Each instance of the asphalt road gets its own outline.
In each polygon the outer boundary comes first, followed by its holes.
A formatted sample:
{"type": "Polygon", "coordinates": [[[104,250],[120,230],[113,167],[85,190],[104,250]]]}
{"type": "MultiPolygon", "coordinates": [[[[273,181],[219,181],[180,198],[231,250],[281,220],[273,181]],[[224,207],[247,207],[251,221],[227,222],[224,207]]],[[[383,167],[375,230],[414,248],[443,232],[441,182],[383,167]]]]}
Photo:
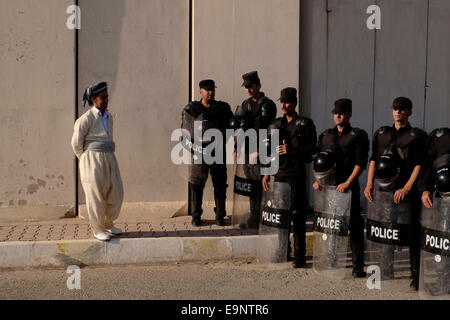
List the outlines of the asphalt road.
{"type": "MultiPolygon", "coordinates": [[[[88,299],[107,299],[194,300],[198,299],[207,300],[221,299],[226,300],[300,300],[304,299],[317,300],[361,299],[390,300],[419,299],[418,293],[409,291],[409,279],[405,277],[397,280],[381,281],[381,289],[368,289],[365,279],[355,279],[351,278],[342,280],[326,278],[315,273],[310,267],[305,269],[293,269],[290,263],[278,264],[261,264],[251,260],[239,260],[239,261],[172,263],[138,266],[107,266],[85,267],[80,270],[80,289],[69,290],[67,284],[69,277],[73,280],[76,273],[68,274],[66,268],[23,270],[0,270],[0,299],[57,299],[81,300],[88,299]]],[[[76,285],[77,281],[70,281],[71,285],[76,285]]]]}

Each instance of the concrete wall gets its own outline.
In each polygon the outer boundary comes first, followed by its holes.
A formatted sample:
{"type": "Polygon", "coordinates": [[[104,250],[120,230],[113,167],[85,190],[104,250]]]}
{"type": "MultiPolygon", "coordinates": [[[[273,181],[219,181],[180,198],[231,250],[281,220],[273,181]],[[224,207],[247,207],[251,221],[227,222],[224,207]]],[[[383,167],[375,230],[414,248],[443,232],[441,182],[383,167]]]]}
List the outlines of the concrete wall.
{"type": "Polygon", "coordinates": [[[242,74],[250,71],[257,70],[260,76],[263,90],[267,96],[276,101],[282,88],[290,86],[298,88],[299,80],[299,35],[300,1],[296,0],[194,0],[193,21],[193,86],[192,91],[196,99],[199,99],[198,88],[198,82],[203,79],[213,78],[217,85],[216,97],[229,103],[233,110],[248,97],[242,85],[242,74]]]}
{"type": "MultiPolygon", "coordinates": [[[[248,96],[242,85],[242,75],[253,70],[257,70],[261,79],[262,91],[277,104],[279,117],[281,113],[280,104],[276,101],[283,87],[292,87],[299,88],[299,36],[300,0],[193,0],[193,22],[192,95],[195,100],[200,99],[198,84],[201,79],[215,79],[217,87],[216,99],[225,101],[229,103],[233,112],[248,96]]],[[[233,166],[228,166],[228,185],[227,200],[233,200],[233,187],[234,170],[233,166]]],[[[212,199],[211,182],[207,183],[206,199],[212,199]]]]}
{"type": "Polygon", "coordinates": [[[0,68],[2,76],[0,85],[0,206],[66,205],[70,206],[74,204],[74,193],[73,156],[70,145],[70,141],[74,118],[74,33],[66,28],[66,8],[74,1],[64,0],[43,0],[39,1],[21,0],[16,1],[0,0],[0,68]]]}
{"type": "Polygon", "coordinates": [[[450,42],[442,39],[448,39],[450,31],[450,1],[440,0],[430,0],[429,13],[428,47],[427,68],[427,75],[426,79],[427,85],[424,123],[425,121],[425,128],[428,132],[437,127],[450,126],[450,42]]]}
{"type": "MultiPolygon", "coordinates": [[[[83,14],[79,40],[80,46],[79,68],[80,90],[77,95],[81,98],[84,90],[90,84],[103,80],[109,83],[110,103],[109,108],[115,118],[115,126],[116,156],[119,163],[125,190],[125,202],[143,202],[181,200],[187,197],[186,186],[179,183],[180,177],[177,173],[178,168],[171,163],[170,156],[172,145],[169,135],[181,124],[181,110],[188,101],[189,65],[189,12],[188,1],[184,0],[169,1],[163,0],[81,0],[80,4],[83,14]]],[[[85,111],[80,101],[80,115],[85,111]]]]}
{"type": "MultiPolygon", "coordinates": [[[[346,96],[353,100],[353,112],[352,125],[363,128],[372,136],[374,131],[382,125],[391,125],[393,121],[390,107],[394,98],[398,96],[408,96],[414,103],[411,124],[429,131],[437,127],[450,126],[449,101],[449,65],[450,59],[448,41],[444,40],[449,38],[450,4],[445,0],[398,0],[394,1],[386,0],[302,0],[301,9],[301,50],[300,77],[302,96],[299,102],[311,110],[310,114],[314,120],[320,132],[334,125],[330,111],[335,100],[346,96]],[[370,30],[365,26],[369,16],[365,11],[372,3],[381,7],[381,30],[370,30]]],[[[366,182],[366,172],[360,180],[366,182]]]]}
{"type": "MultiPolygon", "coordinates": [[[[80,0],[82,28],[79,33],[79,116],[86,110],[81,107],[81,96],[86,85],[105,79],[110,85],[110,108],[115,118],[116,153],[124,181],[126,202],[161,202],[187,199],[186,184],[183,170],[170,162],[171,143],[169,134],[180,125],[181,111],[190,94],[198,100],[198,81],[205,78],[215,78],[218,87],[217,98],[229,102],[233,109],[247,97],[241,85],[241,74],[258,69],[262,80],[263,91],[275,101],[281,88],[291,85],[300,89],[300,113],[314,118],[319,133],[333,124],[330,112],[334,100],[349,96],[354,102],[353,125],[363,128],[371,135],[379,126],[392,123],[390,105],[396,96],[406,95],[414,101],[413,124],[429,131],[437,127],[450,126],[449,89],[450,85],[449,46],[450,2],[444,0],[192,0],[192,30],[189,29],[189,0],[80,0]],[[366,9],[371,3],[381,6],[382,30],[368,30],[366,9]],[[190,32],[192,36],[192,60],[189,51],[190,32]]],[[[74,2],[66,0],[17,1],[0,0],[0,69],[5,77],[0,83],[0,179],[0,206],[37,205],[74,205],[73,155],[70,146],[74,116],[74,32],[66,28],[66,7],[74,2]]]]}

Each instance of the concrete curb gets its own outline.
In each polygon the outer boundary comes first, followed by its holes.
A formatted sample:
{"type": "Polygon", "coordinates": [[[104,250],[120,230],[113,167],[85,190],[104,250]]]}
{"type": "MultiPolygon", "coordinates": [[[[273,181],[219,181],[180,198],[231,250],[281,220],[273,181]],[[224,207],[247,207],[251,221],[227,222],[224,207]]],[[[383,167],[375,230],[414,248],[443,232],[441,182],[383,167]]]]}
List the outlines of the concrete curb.
{"type": "MultiPolygon", "coordinates": [[[[8,242],[0,243],[0,269],[11,268],[46,267],[73,265],[80,266],[102,264],[118,265],[123,264],[140,264],[179,261],[195,261],[216,260],[265,257],[271,256],[275,246],[267,244],[271,236],[250,235],[250,236],[216,237],[190,237],[121,239],[115,238],[108,242],[101,242],[93,239],[89,240],[44,241],[34,242],[8,242]]],[[[307,256],[312,254],[313,233],[307,233],[307,256]]]]}

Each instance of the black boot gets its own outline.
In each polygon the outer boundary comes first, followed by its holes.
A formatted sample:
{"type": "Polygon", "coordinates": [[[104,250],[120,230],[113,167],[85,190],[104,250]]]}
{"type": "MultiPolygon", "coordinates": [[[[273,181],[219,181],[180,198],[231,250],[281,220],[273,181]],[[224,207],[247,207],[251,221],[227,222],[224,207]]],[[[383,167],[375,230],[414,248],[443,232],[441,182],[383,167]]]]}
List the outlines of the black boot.
{"type": "Polygon", "coordinates": [[[201,186],[195,185],[191,185],[191,189],[190,187],[191,193],[190,198],[191,204],[190,204],[192,220],[192,224],[195,226],[201,226],[201,216],[203,211],[202,208],[203,189],[201,186]]]}
{"type": "Polygon", "coordinates": [[[226,216],[226,197],[224,196],[219,197],[215,196],[215,203],[216,207],[214,209],[216,216],[216,224],[220,226],[224,226],[225,224],[224,219],[226,216]]]}
{"type": "Polygon", "coordinates": [[[259,227],[260,219],[260,215],[261,199],[258,197],[252,197],[254,198],[250,198],[250,216],[247,222],[247,225],[249,229],[258,229],[259,227]]]}
{"type": "Polygon", "coordinates": [[[352,261],[353,269],[352,274],[354,278],[365,278],[366,276],[366,272],[364,272],[364,247],[362,241],[354,241],[354,239],[351,243],[352,255],[352,261]]]}
{"type": "Polygon", "coordinates": [[[303,240],[302,242],[302,237],[294,234],[294,255],[293,264],[294,268],[301,268],[305,266],[306,264],[305,251],[305,244],[303,240]]]}

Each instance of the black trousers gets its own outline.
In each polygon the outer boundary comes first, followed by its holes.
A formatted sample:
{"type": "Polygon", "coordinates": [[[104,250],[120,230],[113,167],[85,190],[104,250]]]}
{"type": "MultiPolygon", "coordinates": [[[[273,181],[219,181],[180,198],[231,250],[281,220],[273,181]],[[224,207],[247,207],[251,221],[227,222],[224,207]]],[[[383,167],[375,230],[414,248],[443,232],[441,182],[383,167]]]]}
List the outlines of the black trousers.
{"type": "Polygon", "coordinates": [[[258,186],[257,186],[255,194],[249,197],[250,205],[250,215],[247,223],[249,227],[256,228],[259,226],[260,220],[260,213],[262,197],[262,184],[261,186],[262,177],[260,174],[260,165],[254,165],[244,164],[244,171],[246,178],[253,180],[258,182],[258,186]]]}
{"type": "Polygon", "coordinates": [[[360,187],[359,183],[354,183],[350,189],[352,193],[351,203],[350,222],[350,238],[352,253],[352,259],[353,269],[360,271],[362,271],[364,267],[364,220],[361,214],[360,197],[360,187]]]}
{"type": "Polygon", "coordinates": [[[214,164],[210,165],[202,164],[193,164],[189,166],[189,212],[191,216],[199,218],[202,214],[203,191],[208,177],[208,172],[211,176],[214,190],[214,195],[216,207],[215,208],[216,217],[225,217],[226,215],[225,209],[226,203],[226,190],[228,186],[227,183],[227,169],[225,164],[214,164]]]}
{"type": "Polygon", "coordinates": [[[417,280],[419,279],[420,265],[420,242],[421,230],[420,215],[422,206],[420,194],[418,190],[414,189],[409,194],[411,201],[410,231],[410,243],[409,247],[410,259],[411,277],[417,280]]]}
{"type": "Polygon", "coordinates": [[[211,176],[214,190],[215,197],[226,197],[227,179],[227,169],[225,164],[214,164],[210,165],[204,164],[191,164],[189,167],[189,182],[193,185],[200,187],[202,189],[204,189],[206,182],[208,178],[208,172],[211,176]]]}
{"type": "Polygon", "coordinates": [[[306,251],[306,213],[307,209],[306,186],[306,174],[298,174],[300,175],[285,177],[275,177],[275,181],[289,183],[291,190],[291,209],[290,220],[292,223],[294,238],[294,259],[299,260],[305,259],[306,251]]]}

